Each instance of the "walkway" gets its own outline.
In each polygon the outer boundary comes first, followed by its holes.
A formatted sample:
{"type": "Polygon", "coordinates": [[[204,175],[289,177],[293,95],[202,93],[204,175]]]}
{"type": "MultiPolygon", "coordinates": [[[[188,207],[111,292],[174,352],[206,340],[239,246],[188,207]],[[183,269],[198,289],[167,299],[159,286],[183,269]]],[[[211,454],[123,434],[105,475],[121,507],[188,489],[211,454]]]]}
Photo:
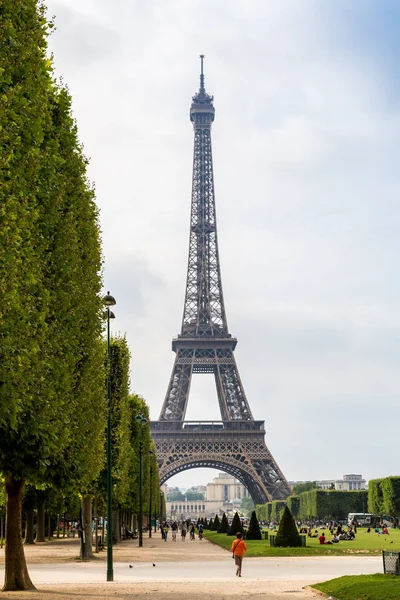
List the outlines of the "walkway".
{"type": "MultiPolygon", "coordinates": [[[[168,600],[204,600],[204,596],[219,600],[227,600],[235,596],[264,600],[309,600],[316,597],[312,592],[303,588],[309,584],[349,574],[382,572],[381,557],[341,557],[269,558],[245,558],[242,579],[235,578],[233,561],[230,553],[206,541],[163,542],[158,534],[151,539],[144,536],[144,548],[138,548],[137,540],[125,542],[114,548],[114,583],[106,583],[106,553],[102,552],[94,561],[83,563],[76,560],[79,549],[78,540],[62,540],[25,548],[31,579],[42,592],[24,593],[20,597],[29,600],[82,600],[93,597],[142,600],[151,596],[168,600]]],[[[4,577],[4,568],[0,565],[0,582],[4,577]]],[[[12,593],[9,598],[19,600],[19,594],[12,593]]],[[[2,594],[1,600],[10,594],[2,594]]]]}

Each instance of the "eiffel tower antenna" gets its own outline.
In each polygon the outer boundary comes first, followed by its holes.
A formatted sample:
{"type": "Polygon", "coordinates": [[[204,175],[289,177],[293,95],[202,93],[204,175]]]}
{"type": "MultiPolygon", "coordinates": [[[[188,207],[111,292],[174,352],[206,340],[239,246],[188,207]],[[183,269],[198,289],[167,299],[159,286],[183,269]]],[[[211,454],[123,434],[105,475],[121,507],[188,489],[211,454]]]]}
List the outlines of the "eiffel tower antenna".
{"type": "Polygon", "coordinates": [[[200,93],[203,92],[205,92],[204,82],[203,63],[205,56],[206,55],[200,55],[201,62],[201,66],[200,83],[200,93]]]}
{"type": "Polygon", "coordinates": [[[265,444],[264,422],[254,420],[233,354],[238,340],[229,333],[223,294],[218,246],[211,136],[211,127],[215,117],[213,98],[205,92],[203,65],[204,55],[200,55],[201,62],[200,89],[192,98],[190,117],[194,131],[194,148],[188,268],[181,332],[171,343],[176,356],[165,398],[158,421],[151,422],[152,435],[155,442],[162,484],[179,471],[201,466],[221,469],[235,476],[249,491],[255,503],[262,503],[272,499],[283,499],[291,493],[290,487],[265,444]],[[192,374],[214,374],[222,421],[217,422],[191,422],[185,420],[192,374]]]}

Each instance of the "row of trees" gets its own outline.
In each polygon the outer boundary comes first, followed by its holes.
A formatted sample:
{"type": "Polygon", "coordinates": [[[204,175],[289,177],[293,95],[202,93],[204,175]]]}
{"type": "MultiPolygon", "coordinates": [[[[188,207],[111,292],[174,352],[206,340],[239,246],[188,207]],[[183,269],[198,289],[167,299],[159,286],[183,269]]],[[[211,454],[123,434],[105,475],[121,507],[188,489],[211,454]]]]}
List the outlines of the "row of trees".
{"type": "Polygon", "coordinates": [[[368,511],[373,514],[383,514],[400,517],[400,477],[388,477],[380,479],[369,480],[368,501],[368,511]]]}
{"type": "MultiPolygon", "coordinates": [[[[102,261],[98,216],[93,187],[86,177],[87,162],[78,139],[76,124],[71,113],[71,98],[66,87],[54,81],[52,63],[47,54],[47,37],[52,27],[47,21],[42,3],[37,0],[3,0],[1,8],[0,35],[0,246],[2,250],[0,265],[0,285],[2,292],[0,319],[0,469],[6,492],[6,525],[5,590],[33,588],[26,566],[22,541],[22,506],[25,486],[30,483],[25,495],[26,535],[36,506],[40,529],[46,507],[49,515],[72,511],[77,497],[82,500],[83,522],[91,540],[91,508],[93,497],[100,512],[105,499],[105,434],[107,407],[105,389],[106,369],[101,275],[102,261]]],[[[148,409],[142,397],[129,395],[128,364],[130,358],[124,338],[112,342],[112,419],[114,498],[116,511],[137,511],[139,437],[143,439],[144,501],[146,510],[150,490],[149,474],[152,461],[154,503],[159,502],[158,473],[148,424],[140,426],[134,419],[138,412],[148,419],[148,409]]]]}
{"type": "Polygon", "coordinates": [[[286,501],[274,501],[261,505],[257,505],[256,510],[258,518],[262,521],[280,521],[281,515],[286,504],[294,517],[302,520],[327,519],[346,519],[349,512],[367,512],[368,500],[368,490],[350,491],[312,489],[302,493],[298,496],[289,496],[286,501]]]}

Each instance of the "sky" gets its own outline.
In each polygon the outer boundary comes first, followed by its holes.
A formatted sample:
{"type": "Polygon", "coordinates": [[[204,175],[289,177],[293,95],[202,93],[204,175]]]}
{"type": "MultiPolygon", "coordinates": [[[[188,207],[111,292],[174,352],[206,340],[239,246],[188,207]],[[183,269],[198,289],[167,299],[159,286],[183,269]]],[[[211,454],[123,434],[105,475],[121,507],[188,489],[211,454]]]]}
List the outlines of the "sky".
{"type": "MultiPolygon", "coordinates": [[[[131,389],[147,400],[153,420],[159,416],[173,365],[172,338],[179,333],[182,318],[188,252],[193,136],[189,115],[191,98],[199,86],[199,54],[205,54],[205,90],[214,96],[216,115],[212,131],[219,246],[225,304],[230,332],[239,339],[235,356],[254,418],[265,420],[267,445],[288,480],[337,479],[348,473],[361,473],[366,479],[399,474],[400,365],[400,280],[398,275],[400,211],[400,155],[397,149],[400,131],[399,42],[400,4],[389,0],[97,0],[48,0],[48,14],[55,17],[56,29],[49,40],[57,74],[70,88],[81,141],[90,160],[89,177],[95,182],[102,232],[104,259],[104,289],[116,297],[114,333],[126,334],[131,353],[131,389]]],[[[194,375],[186,419],[221,419],[212,375],[194,375]]],[[[210,482],[218,472],[194,468],[170,479],[168,484],[186,487],[210,482]]]]}

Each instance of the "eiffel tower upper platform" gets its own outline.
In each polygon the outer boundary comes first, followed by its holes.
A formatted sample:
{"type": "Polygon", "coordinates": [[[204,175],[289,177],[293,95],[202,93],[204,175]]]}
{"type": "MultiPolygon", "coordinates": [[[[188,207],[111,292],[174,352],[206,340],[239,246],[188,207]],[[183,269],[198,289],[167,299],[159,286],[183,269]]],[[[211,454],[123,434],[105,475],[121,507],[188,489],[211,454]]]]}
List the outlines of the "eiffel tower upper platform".
{"type": "Polygon", "coordinates": [[[237,340],[229,334],[223,296],[218,248],[211,138],[211,126],[215,116],[213,97],[205,92],[202,54],[199,90],[192,99],[190,115],[194,130],[194,149],[189,252],[186,290],[181,332],[171,343],[176,356],[170,380],[159,420],[150,423],[159,463],[161,484],[180,471],[198,467],[211,467],[231,473],[247,488],[255,503],[262,503],[272,499],[283,499],[291,493],[290,487],[264,442],[264,422],[253,418],[239,374],[234,355],[237,340]],[[222,421],[185,421],[192,373],[214,373],[218,398],[222,421]]]}

